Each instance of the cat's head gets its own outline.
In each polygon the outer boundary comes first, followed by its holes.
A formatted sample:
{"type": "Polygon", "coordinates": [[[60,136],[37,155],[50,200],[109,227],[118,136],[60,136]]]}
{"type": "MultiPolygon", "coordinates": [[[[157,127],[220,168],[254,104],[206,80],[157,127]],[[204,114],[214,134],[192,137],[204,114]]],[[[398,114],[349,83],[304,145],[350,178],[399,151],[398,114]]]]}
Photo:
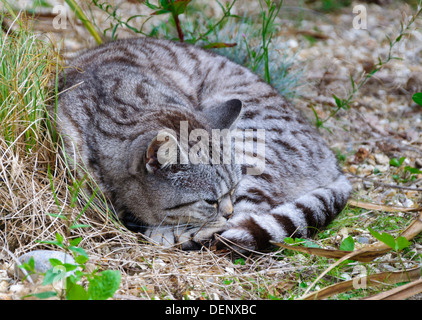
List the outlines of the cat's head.
{"type": "Polygon", "coordinates": [[[136,182],[137,187],[129,191],[126,200],[128,208],[138,221],[145,225],[177,225],[210,226],[223,225],[233,212],[233,205],[236,187],[241,177],[241,166],[234,161],[234,149],[230,133],[242,110],[242,103],[238,100],[230,100],[214,108],[210,108],[186,118],[173,114],[171,123],[165,122],[169,119],[161,119],[162,129],[149,135],[143,135],[133,142],[128,159],[128,170],[132,179],[136,182]]]}

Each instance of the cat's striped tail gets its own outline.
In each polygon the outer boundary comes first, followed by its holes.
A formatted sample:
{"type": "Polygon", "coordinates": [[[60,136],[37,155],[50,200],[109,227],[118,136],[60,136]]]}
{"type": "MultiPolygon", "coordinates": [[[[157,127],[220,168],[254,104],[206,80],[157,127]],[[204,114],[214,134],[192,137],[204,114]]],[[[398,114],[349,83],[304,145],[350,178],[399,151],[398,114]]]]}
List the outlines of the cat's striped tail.
{"type": "Polygon", "coordinates": [[[274,208],[269,212],[260,212],[258,207],[250,213],[239,212],[239,210],[236,215],[236,209],[241,210],[241,207],[235,209],[235,216],[229,221],[230,225],[229,229],[225,231],[221,234],[222,241],[228,244],[232,243],[236,244],[241,248],[245,248],[255,250],[267,249],[270,245],[270,240],[277,242],[282,242],[285,237],[301,237],[305,238],[312,235],[321,228],[325,226],[340,213],[346,204],[350,193],[352,189],[351,185],[345,176],[340,175],[333,183],[325,187],[320,187],[299,197],[294,201],[282,204],[274,208]]]}

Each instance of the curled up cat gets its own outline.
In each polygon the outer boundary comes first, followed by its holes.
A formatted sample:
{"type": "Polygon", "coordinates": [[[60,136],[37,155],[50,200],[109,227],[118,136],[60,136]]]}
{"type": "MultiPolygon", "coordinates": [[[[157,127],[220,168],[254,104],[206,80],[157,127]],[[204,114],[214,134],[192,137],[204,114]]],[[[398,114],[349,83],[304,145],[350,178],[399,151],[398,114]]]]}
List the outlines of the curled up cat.
{"type": "Polygon", "coordinates": [[[336,158],[314,128],[272,87],[248,69],[212,52],[187,44],[149,38],[138,38],[115,41],[84,52],[70,63],[60,80],[56,118],[58,131],[63,138],[66,155],[74,168],[84,165],[123,223],[131,230],[143,233],[149,241],[168,246],[179,245],[184,249],[197,249],[218,239],[219,243],[233,244],[244,249],[263,250],[270,247],[270,241],[281,242],[286,236],[309,237],[320,228],[325,226],[344,208],[352,187],[337,165],[336,158]]]}

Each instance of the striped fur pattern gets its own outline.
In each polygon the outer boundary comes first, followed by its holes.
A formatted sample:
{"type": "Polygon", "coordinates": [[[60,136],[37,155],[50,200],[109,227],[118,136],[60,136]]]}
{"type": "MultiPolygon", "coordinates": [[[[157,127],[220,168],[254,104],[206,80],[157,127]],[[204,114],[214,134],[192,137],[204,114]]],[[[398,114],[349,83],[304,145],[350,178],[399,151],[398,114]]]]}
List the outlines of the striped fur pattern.
{"type": "MultiPolygon", "coordinates": [[[[184,249],[197,249],[217,233],[223,238],[245,248],[262,250],[269,247],[269,240],[282,241],[287,235],[306,237],[332,220],[343,209],[352,188],[338,167],[334,156],[314,128],[269,85],[250,71],[212,52],[184,44],[148,38],[138,38],[113,42],[85,52],[73,61],[61,79],[57,112],[58,128],[64,140],[66,153],[73,164],[84,164],[128,228],[142,233],[153,242],[168,245],[181,244],[184,249]],[[164,166],[157,162],[157,150],[164,145],[156,139],[159,130],[168,129],[173,135],[170,140],[182,141],[182,123],[187,123],[187,133],[199,128],[212,135],[214,129],[231,129],[232,139],[241,138],[248,130],[254,132],[253,141],[265,139],[264,152],[259,152],[253,148],[230,150],[231,155],[242,152],[245,158],[243,163],[180,163],[185,151],[177,149],[178,162],[164,166]],[[253,163],[261,165],[259,173],[247,174],[253,163]],[[257,130],[265,130],[265,138],[256,136],[257,130]]],[[[187,145],[192,148],[196,142],[188,140],[187,145]]]]}

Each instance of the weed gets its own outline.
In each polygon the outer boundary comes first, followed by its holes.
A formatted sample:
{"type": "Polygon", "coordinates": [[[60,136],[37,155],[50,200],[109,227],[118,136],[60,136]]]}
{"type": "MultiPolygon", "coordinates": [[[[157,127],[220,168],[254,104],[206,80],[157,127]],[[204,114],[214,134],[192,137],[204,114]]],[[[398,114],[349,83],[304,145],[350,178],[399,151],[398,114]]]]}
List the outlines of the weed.
{"type": "Polygon", "coordinates": [[[391,158],[389,162],[390,167],[394,167],[392,169],[392,177],[396,182],[401,183],[406,183],[410,181],[415,181],[418,177],[419,174],[422,174],[422,170],[421,170],[417,168],[406,165],[404,167],[403,165],[406,159],[406,157],[400,157],[399,159],[395,158],[391,158]]]}
{"type": "MultiPolygon", "coordinates": [[[[55,240],[45,240],[39,241],[39,243],[57,246],[69,254],[73,255],[76,264],[64,263],[57,259],[49,259],[52,267],[44,273],[38,274],[43,276],[43,286],[50,285],[61,281],[63,284],[63,288],[55,291],[46,291],[32,295],[42,299],[56,296],[62,299],[73,300],[104,300],[113,297],[115,291],[119,288],[121,275],[119,271],[115,270],[105,270],[100,272],[96,269],[90,272],[87,271],[86,263],[90,260],[86,251],[78,245],[82,242],[82,237],[70,238],[72,229],[92,227],[90,225],[77,223],[79,219],[85,211],[90,205],[96,194],[95,191],[85,206],[73,221],[67,214],[48,214],[54,217],[64,220],[67,227],[65,232],[68,241],[59,233],[55,233],[55,240]],[[87,290],[80,284],[82,280],[86,280],[89,284],[87,290]]],[[[74,180],[72,185],[69,187],[71,195],[70,206],[72,208],[76,206],[78,195],[82,190],[83,180],[79,181],[74,180]]],[[[21,267],[34,274],[34,262],[31,257],[28,263],[24,263],[21,267]]],[[[60,208],[60,204],[58,200],[54,189],[52,177],[49,169],[49,177],[51,186],[57,206],[60,208]]],[[[59,212],[64,212],[61,208],[59,212]]]]}
{"type": "MultiPolygon", "coordinates": [[[[418,17],[422,12],[422,7],[420,3],[414,14],[409,20],[406,25],[401,22],[399,33],[393,41],[389,36],[386,36],[389,43],[389,48],[386,59],[382,60],[380,56],[377,62],[369,72],[364,72],[359,76],[359,80],[356,81],[351,75],[350,78],[351,88],[345,98],[340,98],[334,94],[332,95],[336,106],[325,119],[320,119],[313,107],[312,109],[316,118],[316,124],[317,128],[323,128],[327,129],[324,124],[342,110],[349,110],[355,96],[364,85],[378,72],[388,63],[393,60],[400,60],[400,58],[392,55],[393,49],[409,32],[411,27],[418,17]]],[[[420,101],[420,95],[416,96],[417,101],[420,101]]]]}
{"type": "Polygon", "coordinates": [[[395,238],[391,235],[387,233],[384,232],[381,234],[377,232],[370,228],[369,229],[370,233],[377,239],[387,245],[395,251],[399,259],[400,263],[405,271],[407,275],[409,281],[411,281],[409,275],[408,275],[402,259],[400,253],[403,249],[407,248],[412,244],[405,237],[401,236],[395,238]]]}
{"type": "Polygon", "coordinates": [[[50,45],[40,38],[30,33],[20,20],[20,16],[16,16],[13,24],[18,24],[20,28],[12,34],[11,32],[0,32],[0,54],[1,58],[0,65],[0,116],[1,124],[0,133],[9,147],[15,150],[22,147],[28,152],[36,152],[44,139],[48,139],[49,132],[45,128],[48,121],[46,111],[46,102],[50,98],[50,93],[47,87],[54,69],[56,60],[53,52],[49,49],[50,45]]]}
{"type": "MultiPolygon", "coordinates": [[[[119,271],[107,270],[99,272],[98,268],[88,273],[86,265],[89,259],[88,255],[84,249],[78,246],[83,238],[69,239],[68,244],[65,241],[64,237],[56,233],[56,240],[52,241],[41,241],[41,243],[58,246],[66,252],[73,254],[76,264],[65,263],[57,259],[49,259],[52,267],[44,273],[37,273],[43,276],[43,280],[42,285],[45,286],[54,284],[58,282],[62,282],[64,288],[56,289],[53,285],[54,291],[46,291],[30,295],[43,299],[57,296],[62,299],[73,300],[104,300],[113,297],[115,291],[119,288],[121,275],[119,271]],[[89,284],[87,290],[80,284],[82,280],[87,280],[89,284]]],[[[32,256],[28,262],[21,265],[20,267],[25,269],[31,274],[35,274],[35,262],[32,256]]]]}

